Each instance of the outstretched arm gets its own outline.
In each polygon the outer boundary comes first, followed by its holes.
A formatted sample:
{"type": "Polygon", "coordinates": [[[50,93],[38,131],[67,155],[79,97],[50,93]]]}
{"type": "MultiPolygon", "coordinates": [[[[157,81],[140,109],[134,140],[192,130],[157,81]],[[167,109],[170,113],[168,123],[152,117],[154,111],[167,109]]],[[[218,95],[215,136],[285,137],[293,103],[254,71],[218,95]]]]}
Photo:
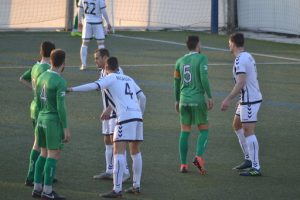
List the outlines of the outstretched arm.
{"type": "Polygon", "coordinates": [[[99,86],[96,82],[92,82],[94,83],[90,83],[81,85],[75,87],[71,87],[67,89],[67,92],[84,92],[94,90],[100,89],[100,84],[99,86]]]}

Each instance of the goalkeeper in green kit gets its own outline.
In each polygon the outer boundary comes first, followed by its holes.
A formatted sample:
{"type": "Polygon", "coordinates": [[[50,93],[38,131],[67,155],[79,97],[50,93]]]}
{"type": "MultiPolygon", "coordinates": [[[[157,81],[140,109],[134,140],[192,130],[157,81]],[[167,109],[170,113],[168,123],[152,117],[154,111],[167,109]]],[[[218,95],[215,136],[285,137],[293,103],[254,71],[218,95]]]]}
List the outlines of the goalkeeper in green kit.
{"type": "Polygon", "coordinates": [[[186,44],[190,52],[177,60],[174,73],[174,87],[176,100],[175,105],[176,111],[180,113],[181,132],[179,141],[180,163],[181,161],[180,172],[184,173],[188,172],[187,156],[188,148],[188,140],[191,130],[192,124],[197,125],[199,135],[197,141],[196,154],[193,163],[199,170],[202,175],[206,174],[205,163],[203,157],[206,148],[208,136],[208,120],[207,111],[213,108],[213,102],[208,77],[208,60],[206,56],[200,53],[200,41],[198,36],[188,36],[186,44]],[[205,93],[207,97],[206,100],[205,93]]]}
{"type": "Polygon", "coordinates": [[[61,151],[65,143],[69,142],[71,138],[71,134],[68,128],[67,121],[67,117],[65,104],[66,82],[61,76],[65,66],[65,52],[59,49],[51,51],[50,57],[51,63],[51,68],[39,76],[36,85],[37,107],[39,112],[36,129],[35,129],[38,145],[41,149],[41,153],[36,162],[34,178],[34,188],[32,192],[32,197],[37,198],[41,198],[45,200],[56,199],[65,199],[64,197],[59,195],[52,190],[53,179],[55,175],[57,160],[59,159],[61,151]],[[44,181],[42,182],[43,172],[44,174],[44,181]]]}

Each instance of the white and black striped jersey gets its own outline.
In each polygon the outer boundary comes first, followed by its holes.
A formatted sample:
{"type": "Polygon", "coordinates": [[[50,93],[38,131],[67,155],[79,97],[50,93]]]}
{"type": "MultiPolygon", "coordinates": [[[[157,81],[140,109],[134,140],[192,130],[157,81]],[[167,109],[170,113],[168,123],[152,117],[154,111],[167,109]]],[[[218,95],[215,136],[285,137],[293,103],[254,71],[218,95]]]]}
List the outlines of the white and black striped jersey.
{"type": "Polygon", "coordinates": [[[262,95],[260,90],[258,81],[257,76],[256,63],[254,59],[250,53],[246,52],[241,52],[235,59],[233,67],[233,71],[234,81],[236,82],[237,75],[240,74],[246,74],[246,83],[242,90],[241,89],[240,99],[240,103],[243,104],[249,104],[258,103],[262,101],[262,95]]]}
{"type": "MultiPolygon", "coordinates": [[[[103,106],[104,110],[110,105],[113,105],[111,106],[115,107],[115,105],[112,99],[112,97],[108,90],[107,89],[103,89],[101,90],[103,106]]],[[[101,69],[100,73],[100,77],[99,77],[100,79],[106,76],[107,74],[104,69],[101,69]]],[[[110,118],[116,118],[116,112],[113,110],[110,116],[110,118]]],[[[123,68],[119,67],[117,72],[115,73],[120,74],[124,74],[122,69],[123,68]]]]}
{"type": "Polygon", "coordinates": [[[142,120],[142,113],[139,102],[137,96],[138,93],[142,92],[142,91],[132,78],[123,74],[111,73],[106,76],[102,78],[95,82],[101,90],[106,89],[108,90],[111,96],[114,103],[117,117],[117,121],[120,123],[127,120],[142,120]]]}
{"type": "Polygon", "coordinates": [[[101,10],[106,8],[106,5],[104,0],[79,0],[78,5],[79,8],[83,8],[84,16],[86,22],[89,23],[102,23],[102,14],[101,10]]]}

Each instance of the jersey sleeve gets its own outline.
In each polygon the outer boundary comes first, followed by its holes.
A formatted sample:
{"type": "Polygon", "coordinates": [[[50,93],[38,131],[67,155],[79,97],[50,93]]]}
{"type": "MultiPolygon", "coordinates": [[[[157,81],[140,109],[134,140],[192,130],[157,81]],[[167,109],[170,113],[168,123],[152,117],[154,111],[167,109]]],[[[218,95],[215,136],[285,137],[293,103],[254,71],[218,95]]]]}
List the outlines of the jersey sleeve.
{"type": "Polygon", "coordinates": [[[21,79],[25,80],[29,82],[31,82],[31,71],[33,70],[29,69],[23,73],[20,78],[21,79]]]}
{"type": "Polygon", "coordinates": [[[133,84],[136,95],[141,92],[142,92],[142,89],[137,85],[135,81],[133,81],[133,84]]]}
{"type": "Polygon", "coordinates": [[[65,81],[61,81],[58,85],[56,96],[57,104],[57,109],[60,120],[62,124],[63,128],[67,128],[67,118],[65,102],[65,97],[67,86],[66,88],[66,83],[65,81]]]}
{"type": "Polygon", "coordinates": [[[112,75],[108,75],[106,76],[102,78],[101,78],[95,82],[98,86],[100,90],[101,89],[106,89],[111,85],[114,80],[114,76],[112,75]]]}
{"type": "Polygon", "coordinates": [[[208,60],[206,56],[205,56],[201,63],[200,64],[200,76],[202,85],[206,93],[208,98],[212,98],[210,86],[208,76],[208,60]]]}
{"type": "Polygon", "coordinates": [[[100,4],[98,5],[100,5],[100,9],[105,9],[106,8],[106,4],[104,0],[100,0],[100,4]]]}
{"type": "Polygon", "coordinates": [[[77,6],[78,7],[79,7],[83,8],[83,4],[82,0],[79,0],[77,6]]]}
{"type": "Polygon", "coordinates": [[[181,80],[180,71],[180,66],[179,62],[176,62],[175,66],[174,75],[174,89],[175,97],[176,101],[179,101],[180,99],[180,84],[181,80]]]}
{"type": "Polygon", "coordinates": [[[134,90],[135,90],[137,98],[138,98],[139,104],[142,114],[144,113],[146,105],[146,97],[143,92],[141,88],[137,85],[135,81],[133,81],[134,90]]]}
{"type": "Polygon", "coordinates": [[[234,72],[238,75],[239,74],[245,74],[246,72],[246,61],[244,56],[241,55],[239,56],[235,59],[236,72],[234,72]]]}

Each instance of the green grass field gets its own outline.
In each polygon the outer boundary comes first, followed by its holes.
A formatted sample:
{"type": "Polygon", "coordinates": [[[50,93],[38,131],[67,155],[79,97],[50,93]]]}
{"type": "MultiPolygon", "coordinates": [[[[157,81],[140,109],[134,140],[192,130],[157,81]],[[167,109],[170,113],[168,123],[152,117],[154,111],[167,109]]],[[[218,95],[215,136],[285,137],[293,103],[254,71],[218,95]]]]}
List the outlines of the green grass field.
{"type": "MultiPolygon", "coordinates": [[[[228,46],[227,36],[221,36],[192,32],[119,32],[114,36],[109,36],[105,42],[112,55],[117,56],[126,74],[132,76],[142,88],[147,97],[147,104],[144,122],[144,142],[142,146],[143,158],[142,194],[138,196],[124,195],[124,199],[157,200],[164,199],[230,199],[234,200],[247,199],[300,199],[300,170],[299,147],[300,137],[300,46],[247,39],[246,46],[248,51],[258,53],[254,55],[257,63],[260,85],[264,99],[260,112],[256,131],[260,146],[260,159],[263,177],[240,177],[231,168],[242,161],[242,154],[236,137],[231,128],[235,102],[227,112],[220,112],[220,103],[233,86],[232,71],[233,56],[227,51],[221,51],[228,46]],[[215,105],[213,110],[209,113],[210,127],[209,143],[205,156],[208,172],[207,176],[201,176],[191,164],[194,155],[196,134],[191,135],[189,152],[190,170],[188,174],[179,174],[178,137],[180,130],[178,116],[174,109],[173,84],[173,65],[176,59],[186,53],[184,42],[188,34],[199,34],[202,40],[203,52],[208,55],[210,65],[209,72],[215,105]]],[[[18,81],[20,75],[39,58],[39,44],[44,40],[54,41],[57,47],[67,51],[67,67],[63,75],[70,86],[93,81],[99,77],[93,63],[92,52],[97,47],[94,40],[89,48],[89,70],[83,72],[79,71],[80,60],[79,55],[81,40],[77,37],[70,37],[68,33],[0,32],[0,145],[1,149],[0,160],[0,200],[24,200],[31,199],[31,188],[25,187],[24,182],[27,170],[28,157],[33,141],[33,132],[29,112],[29,107],[33,93],[18,81]]],[[[69,123],[72,134],[72,141],[65,148],[58,163],[57,174],[59,181],[54,187],[56,191],[64,195],[70,200],[88,200],[101,199],[97,194],[111,190],[112,181],[94,181],[92,176],[102,171],[105,167],[103,138],[99,133],[101,128],[98,116],[102,109],[99,92],[88,93],[75,93],[67,96],[67,103],[69,123]]],[[[124,189],[130,185],[129,181],[123,185],[124,189]]],[[[131,164],[131,157],[127,158],[131,164]]]]}

